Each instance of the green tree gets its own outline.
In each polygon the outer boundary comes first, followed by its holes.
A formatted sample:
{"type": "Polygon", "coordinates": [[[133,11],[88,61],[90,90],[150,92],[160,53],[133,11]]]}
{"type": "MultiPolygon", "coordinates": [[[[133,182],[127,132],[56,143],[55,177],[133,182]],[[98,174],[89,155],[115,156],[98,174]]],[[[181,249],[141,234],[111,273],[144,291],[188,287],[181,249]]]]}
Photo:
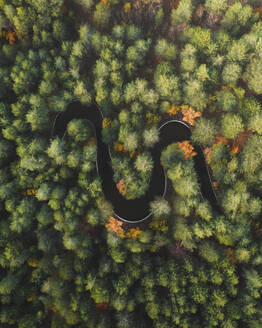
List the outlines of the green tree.
{"type": "Polygon", "coordinates": [[[202,112],[206,106],[207,104],[207,99],[206,94],[203,88],[203,86],[201,82],[195,79],[195,80],[188,81],[184,86],[185,101],[193,107],[202,112]]]}
{"type": "Polygon", "coordinates": [[[39,188],[39,189],[36,190],[36,198],[40,201],[44,201],[49,199],[51,195],[51,191],[53,186],[50,184],[46,183],[42,183],[39,188]]]}
{"type": "Polygon", "coordinates": [[[96,8],[94,12],[94,20],[96,24],[100,27],[105,28],[108,24],[110,20],[111,15],[111,11],[109,7],[102,2],[99,2],[96,6],[96,8]]]}
{"type": "Polygon", "coordinates": [[[93,226],[98,225],[100,221],[100,214],[98,210],[94,208],[91,208],[88,212],[87,217],[86,215],[87,222],[91,224],[93,226]]]}
{"type": "Polygon", "coordinates": [[[135,161],[135,168],[140,172],[143,174],[147,174],[151,172],[153,168],[154,164],[153,163],[152,156],[147,152],[143,152],[143,153],[138,155],[135,161]]]}
{"type": "Polygon", "coordinates": [[[78,142],[78,141],[82,142],[88,140],[88,139],[91,135],[91,130],[86,120],[80,119],[74,119],[70,121],[67,126],[67,130],[69,135],[74,138],[74,140],[78,142]]]}
{"type": "Polygon", "coordinates": [[[159,40],[158,40],[156,45],[155,46],[155,51],[156,55],[162,58],[167,60],[171,60],[171,61],[176,59],[176,52],[177,54],[176,46],[173,44],[169,44],[166,39],[161,39],[159,40]]]}
{"type": "Polygon", "coordinates": [[[225,65],[222,72],[222,82],[228,85],[236,85],[237,82],[240,77],[242,71],[241,66],[236,63],[229,63],[225,65]]]}
{"type": "Polygon", "coordinates": [[[223,11],[227,8],[228,5],[226,0],[206,0],[205,2],[205,6],[207,10],[217,15],[221,15],[223,11]]]}
{"type": "Polygon", "coordinates": [[[248,124],[248,128],[253,131],[261,135],[262,133],[262,113],[258,113],[260,114],[257,114],[251,117],[248,124]]]}
{"type": "Polygon", "coordinates": [[[229,111],[233,111],[235,108],[237,104],[236,98],[233,93],[232,93],[229,91],[220,91],[216,93],[217,105],[218,110],[229,111]]]}
{"type": "Polygon", "coordinates": [[[232,62],[237,62],[241,64],[242,63],[246,60],[247,54],[247,48],[246,43],[242,40],[241,39],[236,41],[234,40],[232,43],[229,48],[229,53],[228,51],[227,58],[232,62]]]}
{"type": "Polygon", "coordinates": [[[239,112],[243,118],[244,121],[247,122],[254,116],[258,114],[260,114],[261,109],[261,105],[259,101],[254,97],[252,96],[248,96],[250,97],[245,97],[239,101],[239,112]]]}
{"type": "Polygon", "coordinates": [[[204,118],[200,117],[196,122],[194,126],[194,129],[192,133],[192,141],[199,143],[205,146],[211,145],[216,134],[216,128],[213,122],[204,118]]]}
{"type": "Polygon", "coordinates": [[[94,4],[94,0],[77,0],[78,3],[82,5],[85,9],[90,10],[94,4]]]}
{"type": "Polygon", "coordinates": [[[222,28],[226,29],[230,34],[235,35],[239,32],[240,28],[247,26],[252,23],[252,7],[248,5],[242,6],[241,2],[237,1],[231,6],[229,8],[226,12],[225,15],[221,21],[221,24],[222,28]]]}
{"type": "Polygon", "coordinates": [[[180,1],[178,6],[177,9],[172,9],[171,18],[171,24],[174,26],[184,23],[189,23],[191,19],[193,11],[193,5],[191,0],[184,0],[180,1]]]}
{"type": "Polygon", "coordinates": [[[55,137],[55,139],[51,141],[51,143],[46,152],[47,152],[48,156],[54,159],[55,163],[59,165],[64,164],[66,161],[66,152],[65,145],[64,141],[57,137],[55,137]]]}
{"type": "Polygon", "coordinates": [[[215,243],[208,241],[203,241],[199,246],[199,251],[201,256],[207,261],[212,263],[214,262],[218,262],[220,258],[219,251],[218,247],[215,244],[215,243]]]}
{"type": "Polygon", "coordinates": [[[144,145],[147,147],[153,147],[155,143],[157,143],[159,140],[159,132],[156,126],[153,126],[144,130],[143,135],[144,145]]]}
{"type": "MultiPolygon", "coordinates": [[[[193,250],[196,246],[196,245],[193,238],[193,234],[190,228],[186,223],[184,217],[176,217],[175,223],[173,227],[173,238],[176,240],[180,240],[182,245],[183,246],[188,249],[193,250]]],[[[175,286],[171,287],[174,288],[177,284],[176,282],[175,286]]],[[[175,288],[176,290],[178,289],[176,288],[175,288]]]]}
{"type": "Polygon", "coordinates": [[[176,104],[178,104],[179,103],[181,99],[181,95],[179,79],[176,75],[174,69],[171,64],[170,62],[163,62],[158,65],[155,71],[154,76],[154,83],[157,90],[159,94],[162,99],[171,101],[176,104]]]}
{"type": "Polygon", "coordinates": [[[196,69],[197,63],[196,53],[196,49],[192,44],[188,43],[187,43],[182,51],[180,56],[181,58],[181,71],[184,72],[192,72],[196,69]]]}
{"type": "Polygon", "coordinates": [[[154,19],[155,28],[157,28],[162,24],[164,17],[164,13],[163,8],[160,8],[157,12],[154,19]]]}
{"type": "Polygon", "coordinates": [[[150,209],[153,214],[153,216],[157,219],[161,219],[164,215],[164,217],[169,215],[171,211],[171,209],[168,203],[165,199],[159,197],[153,201],[150,205],[150,209]]]}
{"type": "Polygon", "coordinates": [[[221,128],[223,136],[227,138],[235,138],[239,133],[243,131],[244,127],[242,120],[240,116],[236,114],[225,114],[222,118],[221,124],[221,128]]]}
{"type": "Polygon", "coordinates": [[[262,77],[262,58],[255,58],[251,60],[245,71],[243,75],[243,78],[247,84],[249,88],[257,94],[262,94],[262,90],[261,83],[259,83],[262,77]]]}
{"type": "Polygon", "coordinates": [[[242,162],[241,162],[244,173],[248,175],[250,174],[254,174],[257,169],[260,168],[261,164],[262,157],[261,155],[260,148],[262,144],[262,139],[260,135],[252,135],[250,136],[249,136],[247,141],[244,146],[244,148],[241,155],[242,162]]]}

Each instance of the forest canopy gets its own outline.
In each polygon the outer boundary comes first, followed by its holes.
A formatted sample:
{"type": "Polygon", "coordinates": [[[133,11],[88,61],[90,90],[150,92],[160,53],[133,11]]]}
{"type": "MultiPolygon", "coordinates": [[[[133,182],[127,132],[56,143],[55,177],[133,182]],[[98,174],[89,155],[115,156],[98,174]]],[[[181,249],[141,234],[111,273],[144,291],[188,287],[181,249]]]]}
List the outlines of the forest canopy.
{"type": "Polygon", "coordinates": [[[0,0],[0,297],[0,327],[103,328],[212,328],[262,327],[262,62],[262,8],[260,0],[166,0],[0,0]],[[103,114],[101,140],[110,147],[114,182],[121,196],[130,201],[143,197],[148,191],[154,167],[153,151],[161,141],[159,125],[171,119],[182,121],[192,132],[191,140],[170,143],[160,154],[160,160],[169,182],[167,197],[156,197],[150,204],[151,218],[141,224],[131,224],[117,218],[112,205],[103,194],[103,182],[96,171],[97,140],[90,122],[82,118],[72,118],[60,135],[55,133],[55,124],[60,114],[66,114],[69,105],[77,102],[88,108],[95,105],[103,114]],[[216,198],[216,206],[202,195],[194,158],[199,149],[203,150],[216,198]]]}

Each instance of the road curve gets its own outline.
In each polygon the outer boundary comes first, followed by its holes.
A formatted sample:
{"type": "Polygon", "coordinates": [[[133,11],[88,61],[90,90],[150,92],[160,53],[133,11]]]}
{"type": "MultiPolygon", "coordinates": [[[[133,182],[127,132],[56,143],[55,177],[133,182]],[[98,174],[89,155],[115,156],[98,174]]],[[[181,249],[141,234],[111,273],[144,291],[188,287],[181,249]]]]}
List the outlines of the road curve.
{"type": "MultiPolygon", "coordinates": [[[[54,119],[51,137],[58,136],[62,138],[65,135],[68,122],[75,118],[86,119],[91,122],[96,136],[97,148],[97,158],[96,165],[98,174],[101,178],[103,191],[106,199],[112,203],[115,213],[115,217],[125,222],[132,224],[137,224],[145,221],[151,217],[149,204],[157,196],[165,197],[167,193],[167,189],[170,183],[160,162],[161,152],[165,147],[174,142],[180,142],[184,140],[189,140],[191,136],[191,127],[184,122],[177,120],[168,120],[164,122],[159,126],[160,140],[154,147],[151,152],[154,160],[154,165],[148,190],[143,197],[137,199],[127,200],[120,194],[113,179],[113,172],[111,164],[110,147],[102,141],[102,127],[103,115],[98,106],[87,107],[77,101],[69,104],[66,111],[59,114],[54,119]]],[[[213,188],[209,170],[201,147],[195,146],[197,152],[197,156],[193,157],[200,187],[202,197],[208,200],[213,206],[217,207],[217,200],[215,192],[213,188]]]]}

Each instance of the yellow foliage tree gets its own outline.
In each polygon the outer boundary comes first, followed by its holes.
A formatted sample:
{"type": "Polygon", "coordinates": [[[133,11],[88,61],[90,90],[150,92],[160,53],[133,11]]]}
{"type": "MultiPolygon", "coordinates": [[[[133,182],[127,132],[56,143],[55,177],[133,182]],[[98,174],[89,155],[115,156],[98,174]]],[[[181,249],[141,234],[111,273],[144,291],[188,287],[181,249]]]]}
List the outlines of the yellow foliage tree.
{"type": "Polygon", "coordinates": [[[125,13],[127,13],[131,10],[131,6],[130,2],[129,2],[125,3],[125,5],[123,7],[125,13]]]}
{"type": "Polygon", "coordinates": [[[171,106],[168,111],[168,114],[171,116],[176,115],[174,114],[178,114],[177,113],[180,109],[180,107],[179,106],[171,105],[171,106]]]}
{"type": "Polygon", "coordinates": [[[111,125],[111,119],[106,117],[105,117],[102,122],[102,127],[104,128],[111,125]]]}
{"type": "Polygon", "coordinates": [[[142,230],[137,227],[138,228],[132,228],[128,231],[126,232],[125,236],[128,238],[137,239],[137,238],[142,232],[142,230]]]}
{"type": "Polygon", "coordinates": [[[27,261],[28,265],[32,267],[37,267],[37,259],[34,257],[30,257],[27,261]]]}
{"type": "Polygon", "coordinates": [[[26,192],[26,194],[32,196],[30,195],[35,195],[36,193],[37,192],[33,189],[27,189],[26,192]]]}
{"type": "Polygon", "coordinates": [[[152,221],[149,225],[150,227],[151,228],[155,230],[159,230],[163,232],[167,232],[168,230],[168,228],[167,221],[164,219],[159,221],[157,220],[152,221]]]}

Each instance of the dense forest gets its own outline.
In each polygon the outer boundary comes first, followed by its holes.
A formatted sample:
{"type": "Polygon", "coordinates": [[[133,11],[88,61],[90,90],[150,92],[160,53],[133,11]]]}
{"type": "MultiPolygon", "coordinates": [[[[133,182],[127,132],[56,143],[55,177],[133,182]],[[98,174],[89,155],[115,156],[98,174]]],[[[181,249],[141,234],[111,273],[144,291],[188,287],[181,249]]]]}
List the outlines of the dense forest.
{"type": "Polygon", "coordinates": [[[260,0],[0,0],[0,294],[0,326],[24,328],[210,328],[262,328],[262,7],[260,0]],[[110,147],[115,184],[122,196],[130,201],[144,196],[148,189],[154,165],[151,149],[159,142],[159,123],[172,118],[188,123],[193,131],[190,141],[170,143],[161,153],[161,162],[172,187],[165,197],[156,197],[150,204],[151,218],[142,224],[129,224],[115,218],[113,205],[104,196],[101,179],[96,170],[97,141],[90,125],[85,119],[74,118],[68,122],[63,138],[54,132],[56,118],[76,101],[88,108],[95,105],[103,114],[102,139],[110,147]],[[197,145],[203,149],[217,199],[216,205],[202,196],[194,161],[197,145]]]}

